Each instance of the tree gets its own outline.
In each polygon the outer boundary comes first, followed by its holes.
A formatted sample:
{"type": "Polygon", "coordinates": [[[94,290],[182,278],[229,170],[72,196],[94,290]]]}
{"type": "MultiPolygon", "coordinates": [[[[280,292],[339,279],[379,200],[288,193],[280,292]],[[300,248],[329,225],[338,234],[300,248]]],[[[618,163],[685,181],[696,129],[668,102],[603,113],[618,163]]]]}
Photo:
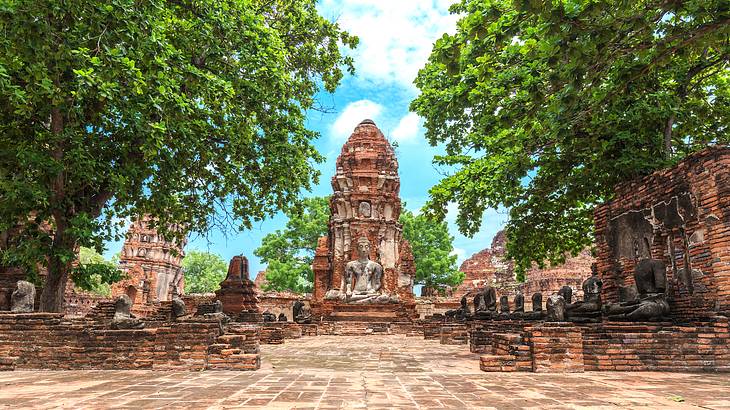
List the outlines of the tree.
{"type": "Polygon", "coordinates": [[[0,4],[0,149],[0,232],[14,232],[13,246],[2,250],[2,263],[33,267],[40,263],[49,268],[39,309],[59,312],[67,279],[78,245],[101,249],[104,241],[118,237],[122,219],[148,213],[156,218],[154,227],[170,240],[186,233],[166,227],[181,223],[193,232],[206,233],[212,226],[244,228],[296,202],[302,189],[307,189],[319,179],[313,163],[322,159],[311,143],[317,134],[304,126],[306,110],[319,108],[314,97],[321,88],[333,92],[343,75],[343,67],[352,73],[352,60],[340,53],[339,46],[354,47],[358,41],[318,14],[315,0],[209,0],[205,1],[125,0],[17,0],[0,4]]]}
{"type": "Polygon", "coordinates": [[[184,270],[185,284],[185,293],[202,293],[213,292],[218,289],[221,282],[225,279],[227,272],[227,265],[220,255],[210,253],[197,250],[189,250],[186,254],[182,262],[182,266],[184,270]]]}
{"type": "Polygon", "coordinates": [[[425,118],[426,136],[431,144],[445,143],[446,153],[434,159],[451,173],[430,190],[427,214],[443,219],[449,202],[459,203],[457,223],[461,232],[470,235],[478,231],[485,208],[509,207],[508,256],[515,260],[518,273],[530,267],[532,262],[562,262],[566,251],[574,255],[592,243],[592,214],[595,204],[610,199],[616,183],[644,175],[670,164],[710,144],[728,144],[730,93],[728,68],[730,25],[727,4],[719,0],[661,1],[483,1],[463,0],[451,10],[463,14],[455,34],[445,35],[436,42],[428,62],[415,81],[421,92],[410,108],[425,118]]]}
{"type": "Polygon", "coordinates": [[[111,289],[110,284],[117,282],[123,279],[124,275],[117,267],[118,263],[118,256],[114,255],[111,260],[107,260],[94,249],[85,247],[80,247],[78,255],[78,265],[71,270],[71,278],[76,286],[83,290],[105,296],[111,296],[111,289]]]}
{"type": "Polygon", "coordinates": [[[255,250],[254,254],[267,264],[265,289],[281,291],[286,290],[302,293],[311,291],[313,283],[313,272],[311,268],[319,237],[327,234],[329,214],[329,197],[311,197],[304,199],[301,207],[292,209],[286,212],[288,221],[285,229],[276,231],[265,236],[260,247],[255,250]]]}
{"type": "Polygon", "coordinates": [[[449,234],[446,222],[430,219],[423,214],[415,215],[410,211],[403,209],[399,220],[403,227],[403,236],[411,245],[416,267],[416,274],[415,283],[421,284],[432,289],[440,289],[443,285],[456,286],[464,281],[464,273],[458,270],[456,264],[457,256],[453,254],[453,237],[449,234]]]}
{"type": "MultiPolygon", "coordinates": [[[[303,208],[286,214],[289,219],[285,229],[267,235],[263,238],[261,246],[254,251],[255,255],[261,258],[263,262],[268,264],[266,272],[267,290],[290,290],[296,292],[311,292],[313,281],[313,272],[311,267],[319,238],[327,234],[328,222],[330,213],[328,197],[312,197],[304,200],[303,208]]],[[[455,285],[463,281],[463,275],[455,266],[456,256],[451,255],[453,238],[449,234],[445,223],[432,221],[420,215],[416,216],[406,210],[401,213],[400,221],[403,225],[403,235],[411,244],[416,266],[416,283],[437,287],[444,284],[455,285]]]]}

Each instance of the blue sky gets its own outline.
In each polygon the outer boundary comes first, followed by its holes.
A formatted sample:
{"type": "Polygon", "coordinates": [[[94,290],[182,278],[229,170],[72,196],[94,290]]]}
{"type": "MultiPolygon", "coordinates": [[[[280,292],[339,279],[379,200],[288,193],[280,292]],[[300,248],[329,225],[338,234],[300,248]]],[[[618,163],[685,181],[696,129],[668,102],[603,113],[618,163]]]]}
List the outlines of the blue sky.
{"type": "MultiPolygon", "coordinates": [[[[448,10],[451,0],[440,1],[392,0],[385,1],[365,0],[322,0],[319,5],[320,13],[329,19],[338,21],[341,27],[360,38],[360,46],[350,53],[355,61],[356,75],[345,77],[335,94],[322,93],[318,96],[321,104],[331,108],[333,113],[310,112],[307,126],[321,134],[315,146],[327,159],[318,167],[322,174],[319,183],[309,195],[331,195],[330,179],[334,172],[334,164],[342,145],[358,123],[365,118],[372,118],[388,139],[398,142],[399,171],[401,179],[401,197],[409,209],[415,211],[427,201],[429,188],[438,182],[442,176],[432,163],[433,156],[440,152],[438,147],[430,147],[424,138],[422,120],[407,108],[418,91],[412,83],[419,69],[424,66],[435,40],[446,32],[454,32],[456,16],[449,15],[448,10]]],[[[191,237],[186,250],[199,249],[217,253],[227,260],[242,253],[249,258],[252,277],[266,267],[252,254],[266,234],[286,225],[286,217],[278,215],[244,232],[210,232],[206,238],[191,237]]],[[[472,254],[490,246],[493,235],[507,222],[506,212],[486,211],[481,231],[471,239],[459,234],[454,223],[457,207],[450,206],[448,221],[459,263],[472,254]]],[[[121,250],[121,242],[109,243],[105,255],[109,256],[121,250]]]]}

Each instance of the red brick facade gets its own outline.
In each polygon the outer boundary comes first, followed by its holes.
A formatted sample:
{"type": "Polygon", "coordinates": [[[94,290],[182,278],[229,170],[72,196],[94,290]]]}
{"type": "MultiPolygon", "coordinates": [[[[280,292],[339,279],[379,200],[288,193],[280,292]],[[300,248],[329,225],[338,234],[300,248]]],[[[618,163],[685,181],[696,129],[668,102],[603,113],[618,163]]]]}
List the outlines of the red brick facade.
{"type": "MultiPolygon", "coordinates": [[[[148,287],[149,295],[147,303],[170,300],[175,286],[180,294],[184,292],[184,280],[181,263],[184,256],[185,240],[181,243],[166,240],[155,230],[150,227],[151,219],[148,215],[134,221],[129,228],[121,253],[120,262],[120,268],[134,278],[117,285],[113,288],[113,298],[122,294],[133,292],[132,288],[136,289],[138,303],[141,302],[143,288],[148,287]]],[[[172,226],[173,230],[178,228],[172,226]]]]}
{"type": "Polygon", "coordinates": [[[660,171],[646,177],[617,186],[613,200],[595,210],[595,226],[599,271],[603,277],[604,301],[615,302],[619,300],[619,288],[633,285],[633,270],[637,259],[635,252],[646,258],[650,250],[652,258],[663,260],[667,267],[668,299],[672,317],[685,320],[715,315],[715,312],[730,312],[730,148],[712,148],[691,156],[672,168],[660,171]]]}
{"type": "Polygon", "coordinates": [[[6,370],[19,369],[46,369],[59,370],[82,369],[115,369],[193,370],[216,369],[239,370],[257,370],[260,365],[258,350],[258,327],[233,324],[223,334],[218,320],[206,320],[159,323],[147,322],[148,326],[144,329],[112,330],[104,317],[80,319],[67,319],[62,314],[40,313],[14,314],[0,312],[0,362],[5,364],[6,370]]]}

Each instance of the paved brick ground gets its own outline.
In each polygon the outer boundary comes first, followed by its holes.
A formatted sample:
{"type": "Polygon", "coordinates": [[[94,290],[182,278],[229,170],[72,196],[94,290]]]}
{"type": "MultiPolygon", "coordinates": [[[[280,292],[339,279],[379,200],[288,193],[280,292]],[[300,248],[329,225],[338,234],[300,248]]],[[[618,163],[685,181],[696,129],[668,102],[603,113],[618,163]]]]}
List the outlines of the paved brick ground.
{"type": "Polygon", "coordinates": [[[263,408],[452,408],[615,408],[619,407],[682,408],[730,408],[730,374],[633,373],[532,374],[524,373],[500,374],[479,372],[477,356],[469,353],[466,346],[444,346],[435,341],[395,336],[339,337],[319,336],[286,341],[284,345],[262,345],[263,369],[256,372],[71,371],[66,372],[22,371],[0,373],[0,408],[46,408],[53,407],[76,408],[263,408]]]}

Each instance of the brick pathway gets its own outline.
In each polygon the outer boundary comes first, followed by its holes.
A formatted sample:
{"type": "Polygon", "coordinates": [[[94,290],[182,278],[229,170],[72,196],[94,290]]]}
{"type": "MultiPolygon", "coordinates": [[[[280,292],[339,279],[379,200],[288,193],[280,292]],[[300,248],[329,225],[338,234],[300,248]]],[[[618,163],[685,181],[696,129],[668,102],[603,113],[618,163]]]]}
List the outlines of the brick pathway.
{"type": "Polygon", "coordinates": [[[466,346],[443,346],[434,341],[398,336],[337,337],[319,336],[286,341],[283,345],[262,345],[263,367],[257,372],[70,371],[66,372],[22,371],[0,373],[0,408],[104,408],[111,407],[134,408],[322,408],[516,408],[615,408],[619,407],[684,408],[730,408],[730,374],[624,373],[541,374],[521,373],[483,373],[478,368],[478,356],[470,354],[466,346]]]}

